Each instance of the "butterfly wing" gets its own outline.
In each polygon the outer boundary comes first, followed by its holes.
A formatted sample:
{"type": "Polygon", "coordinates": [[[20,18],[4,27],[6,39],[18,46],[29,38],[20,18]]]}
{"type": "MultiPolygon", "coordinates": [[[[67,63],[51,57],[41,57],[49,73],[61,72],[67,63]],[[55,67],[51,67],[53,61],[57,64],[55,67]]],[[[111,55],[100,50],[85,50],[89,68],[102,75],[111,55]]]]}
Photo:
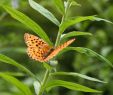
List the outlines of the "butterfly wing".
{"type": "Polygon", "coordinates": [[[55,56],[63,49],[72,43],[75,39],[72,39],[59,46],[55,49],[51,48],[45,41],[39,38],[38,37],[31,34],[25,33],[24,38],[27,45],[28,46],[27,51],[27,52],[29,56],[30,57],[35,60],[38,61],[42,62],[46,62],[53,58],[55,56]]]}
{"type": "Polygon", "coordinates": [[[42,39],[41,39],[38,37],[31,34],[25,33],[24,35],[25,43],[26,43],[28,47],[34,47],[41,48],[46,47],[48,49],[51,47],[42,39]]]}
{"type": "Polygon", "coordinates": [[[44,56],[43,55],[44,51],[33,47],[28,47],[27,49],[27,53],[29,57],[37,61],[44,62],[44,56]]]}
{"type": "Polygon", "coordinates": [[[27,52],[29,56],[30,57],[35,60],[37,60],[41,62],[43,62],[46,54],[50,51],[51,47],[43,40],[38,37],[31,34],[25,33],[24,37],[25,41],[26,45],[27,43],[28,49],[27,47],[27,52]]]}
{"type": "Polygon", "coordinates": [[[58,53],[69,45],[76,40],[74,39],[72,39],[59,46],[50,53],[44,60],[45,62],[48,61],[58,54],[58,53]]]}

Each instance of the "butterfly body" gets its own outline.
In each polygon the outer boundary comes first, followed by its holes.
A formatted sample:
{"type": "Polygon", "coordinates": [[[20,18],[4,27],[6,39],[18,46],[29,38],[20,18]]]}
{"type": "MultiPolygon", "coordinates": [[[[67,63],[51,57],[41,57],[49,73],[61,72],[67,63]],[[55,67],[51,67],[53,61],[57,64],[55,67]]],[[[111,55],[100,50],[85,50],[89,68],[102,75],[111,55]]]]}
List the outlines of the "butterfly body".
{"type": "Polygon", "coordinates": [[[54,48],[50,46],[42,39],[41,39],[38,37],[31,34],[25,33],[24,35],[25,43],[27,44],[28,48],[27,47],[27,52],[29,56],[30,57],[35,60],[38,61],[42,62],[46,62],[53,58],[55,56],[63,49],[73,42],[75,39],[72,39],[68,41],[54,49],[54,48]]]}

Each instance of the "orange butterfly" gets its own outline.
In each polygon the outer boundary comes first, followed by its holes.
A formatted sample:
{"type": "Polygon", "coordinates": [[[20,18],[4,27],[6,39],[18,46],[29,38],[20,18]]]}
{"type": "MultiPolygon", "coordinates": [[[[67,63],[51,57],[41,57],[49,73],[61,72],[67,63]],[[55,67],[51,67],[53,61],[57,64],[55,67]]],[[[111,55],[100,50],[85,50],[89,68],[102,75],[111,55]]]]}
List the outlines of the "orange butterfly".
{"type": "Polygon", "coordinates": [[[38,61],[42,62],[46,62],[53,58],[55,56],[63,49],[72,43],[75,39],[72,39],[57,47],[55,49],[47,44],[43,39],[41,39],[38,37],[31,34],[25,33],[24,35],[25,43],[27,44],[28,48],[27,47],[27,52],[29,56],[30,57],[35,60],[38,61]]]}

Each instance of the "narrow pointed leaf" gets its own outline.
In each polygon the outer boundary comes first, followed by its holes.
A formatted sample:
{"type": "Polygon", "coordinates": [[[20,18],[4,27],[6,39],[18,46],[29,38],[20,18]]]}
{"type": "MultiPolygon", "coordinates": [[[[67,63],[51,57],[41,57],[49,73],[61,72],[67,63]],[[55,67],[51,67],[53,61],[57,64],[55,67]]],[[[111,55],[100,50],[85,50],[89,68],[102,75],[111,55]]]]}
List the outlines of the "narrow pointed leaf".
{"type": "Polygon", "coordinates": [[[22,77],[26,75],[24,73],[16,72],[1,72],[8,75],[19,77],[22,77]]]}
{"type": "Polygon", "coordinates": [[[60,54],[67,51],[72,50],[74,50],[80,53],[83,53],[91,57],[95,57],[102,61],[106,63],[112,67],[113,67],[113,64],[111,62],[101,55],[97,53],[90,49],[82,47],[68,47],[64,49],[64,50],[59,53],[60,54]]]}
{"type": "Polygon", "coordinates": [[[37,36],[39,36],[49,44],[52,45],[52,43],[45,32],[44,31],[39,25],[27,16],[21,12],[20,12],[17,10],[7,6],[3,6],[4,9],[15,19],[26,25],[26,26],[32,30],[34,31],[32,32],[36,32],[35,33],[39,35],[37,36]]]}
{"type": "Polygon", "coordinates": [[[8,82],[14,85],[22,92],[23,92],[24,95],[33,95],[27,85],[24,84],[14,77],[3,73],[0,73],[0,77],[1,77],[8,82]]]}
{"type": "Polygon", "coordinates": [[[4,55],[0,54],[0,61],[5,63],[10,64],[17,67],[18,68],[25,72],[39,81],[35,75],[29,70],[17,62],[10,58],[4,55]]]}
{"type": "Polygon", "coordinates": [[[92,77],[89,77],[89,76],[78,73],[72,72],[54,72],[56,73],[51,73],[52,76],[57,76],[55,75],[60,76],[58,75],[63,76],[61,75],[68,76],[72,76],[76,77],[77,76],[88,80],[97,82],[106,83],[106,82],[100,80],[92,77]]]}
{"type": "Polygon", "coordinates": [[[110,23],[112,23],[113,25],[113,23],[107,20],[100,18],[99,18],[95,16],[83,16],[85,17],[79,16],[81,17],[77,17],[66,21],[60,25],[60,31],[62,34],[65,30],[66,29],[71,26],[75,24],[79,23],[83,21],[89,20],[94,21],[104,21],[110,23]]]}
{"type": "Polygon", "coordinates": [[[62,35],[62,39],[69,38],[67,37],[79,36],[86,36],[84,35],[88,36],[92,36],[92,34],[91,33],[83,32],[75,31],[71,31],[73,32],[70,32],[66,34],[64,34],[62,35]]]}
{"type": "Polygon", "coordinates": [[[71,3],[71,6],[82,6],[80,4],[73,0],[71,3]]]}
{"type": "Polygon", "coordinates": [[[29,2],[30,6],[44,16],[58,26],[59,26],[60,23],[59,22],[51,12],[46,9],[45,8],[34,1],[33,0],[29,0],[29,2]]]}
{"type": "Polygon", "coordinates": [[[63,87],[67,88],[71,90],[81,91],[86,92],[93,92],[97,93],[102,92],[97,90],[81,85],[76,83],[70,82],[59,80],[52,80],[54,81],[50,81],[46,86],[47,91],[53,88],[54,87],[60,86],[63,87]]]}
{"type": "Polygon", "coordinates": [[[65,12],[64,4],[62,0],[54,0],[56,6],[63,15],[65,12]]]}
{"type": "Polygon", "coordinates": [[[113,22],[109,21],[109,20],[97,17],[92,18],[96,21],[102,21],[113,24],[113,22]]]}
{"type": "Polygon", "coordinates": [[[26,53],[26,48],[24,47],[7,47],[5,48],[0,48],[0,53],[5,52],[15,52],[22,53],[26,53]]]}

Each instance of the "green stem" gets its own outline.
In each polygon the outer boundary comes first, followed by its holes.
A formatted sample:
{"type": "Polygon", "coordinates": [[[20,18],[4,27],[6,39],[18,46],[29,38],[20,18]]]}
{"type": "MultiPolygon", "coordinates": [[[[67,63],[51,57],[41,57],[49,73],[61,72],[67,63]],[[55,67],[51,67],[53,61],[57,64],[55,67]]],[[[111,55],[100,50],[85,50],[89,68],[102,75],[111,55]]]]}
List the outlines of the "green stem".
{"type": "Polygon", "coordinates": [[[60,41],[61,35],[60,31],[58,31],[57,39],[56,40],[55,47],[57,47],[58,46],[60,41]]]}
{"type": "MultiPolygon", "coordinates": [[[[71,3],[71,0],[68,0],[67,2],[67,6],[65,8],[65,12],[62,18],[61,23],[60,25],[66,20],[67,13],[71,3]]],[[[60,42],[61,36],[62,35],[60,30],[59,29],[56,41],[55,46],[56,48],[58,46],[60,42]]],[[[59,27],[60,27],[60,26],[59,26],[59,27]]]]}
{"type": "MultiPolygon", "coordinates": [[[[50,73],[50,72],[47,68],[46,70],[46,74],[45,72],[44,78],[41,85],[40,90],[38,94],[38,95],[42,95],[45,89],[46,83],[49,77],[50,73]]],[[[65,9],[65,12],[62,18],[60,26],[64,21],[65,21],[68,10],[70,6],[71,0],[68,0],[67,3],[67,5],[65,9]]],[[[59,45],[61,36],[61,31],[59,29],[56,41],[55,46],[56,47],[59,45]]]]}
{"type": "Polygon", "coordinates": [[[38,94],[38,95],[42,95],[45,89],[45,87],[47,80],[48,80],[50,71],[47,69],[46,70],[43,81],[42,82],[39,93],[38,94]]]}

